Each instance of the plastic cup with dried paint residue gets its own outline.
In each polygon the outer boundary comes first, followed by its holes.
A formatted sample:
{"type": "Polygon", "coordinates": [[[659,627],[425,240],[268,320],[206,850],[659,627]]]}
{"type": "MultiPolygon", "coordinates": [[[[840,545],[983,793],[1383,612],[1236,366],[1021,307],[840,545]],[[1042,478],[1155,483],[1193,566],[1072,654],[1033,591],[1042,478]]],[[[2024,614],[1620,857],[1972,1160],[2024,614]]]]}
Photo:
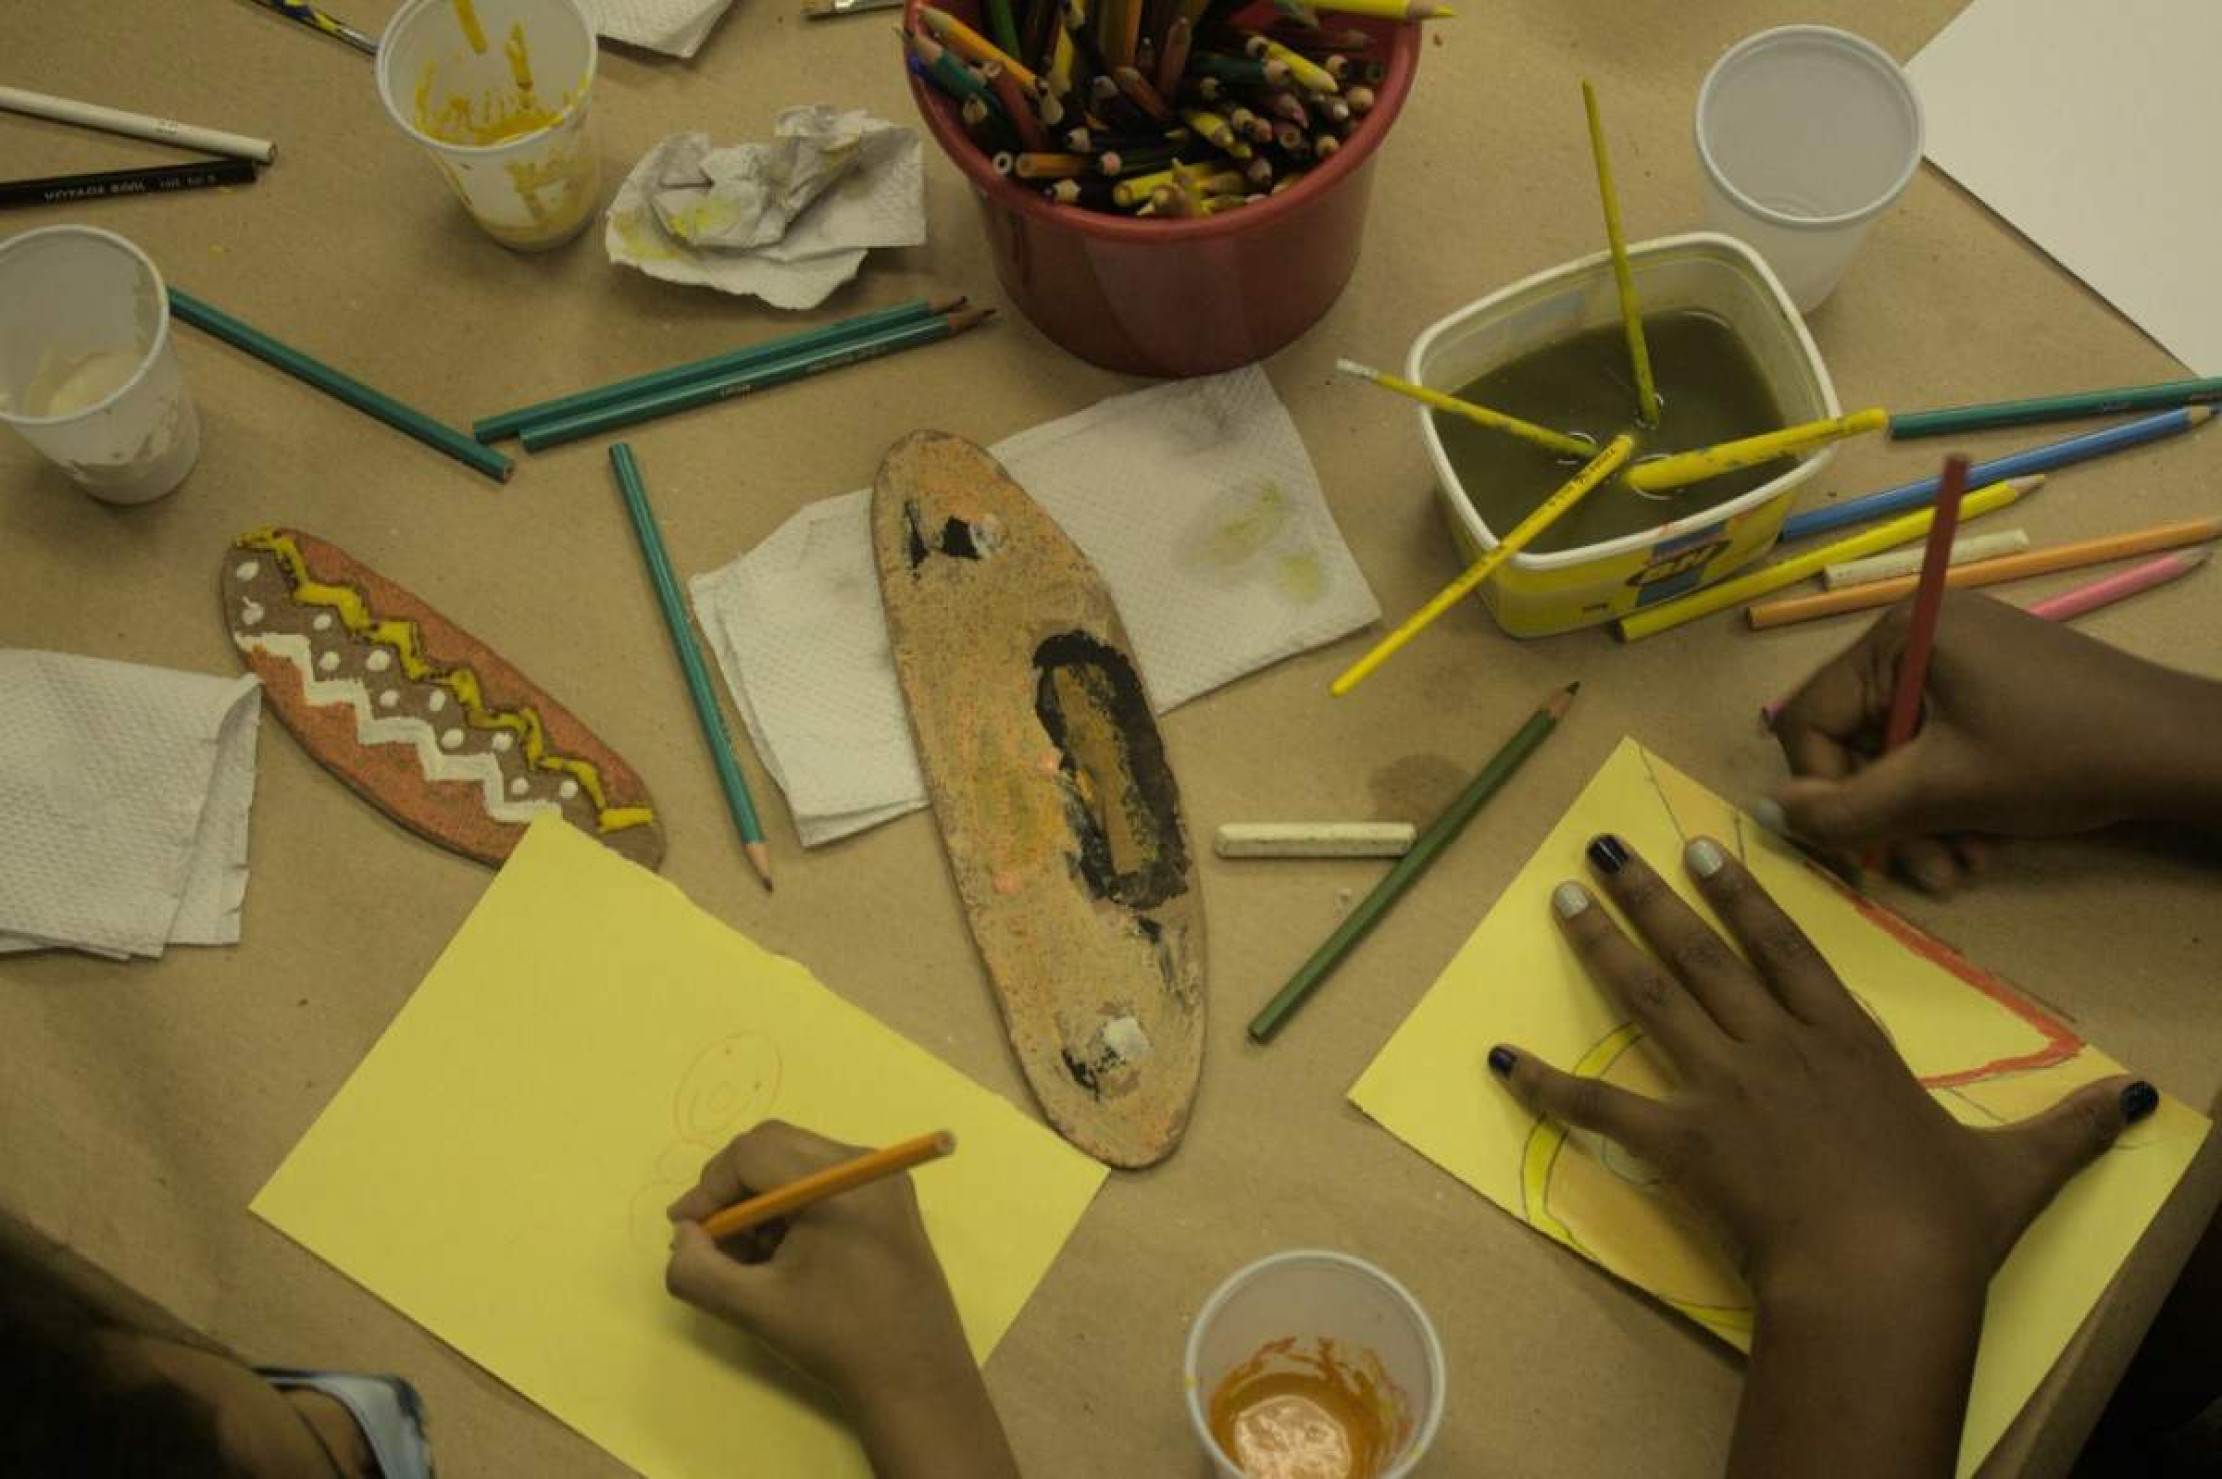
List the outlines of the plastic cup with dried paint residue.
{"type": "Polygon", "coordinates": [[[1187,1406],[1199,1441],[1224,1479],[1404,1479],[1420,1461],[1434,1438],[1443,1409],[1446,1381],[1442,1348],[1424,1311],[1401,1283],[1365,1260],[1327,1250],[1292,1250],[1270,1256],[1235,1273],[1210,1296],[1192,1324],[1184,1367],[1187,1406]]]}
{"type": "Polygon", "coordinates": [[[199,448],[199,420],[170,343],[171,320],[163,278],[141,249],[114,233],[87,227],[58,225],[0,241],[0,422],[12,427],[93,497],[119,505],[148,502],[172,491],[193,468],[199,448]]]}
{"type": "Polygon", "coordinates": [[[475,221],[496,240],[520,251],[548,250],[571,239],[594,217],[600,197],[600,159],[588,101],[597,61],[595,28],[574,0],[410,0],[396,12],[381,38],[376,67],[380,96],[397,125],[423,146],[475,221]]]}

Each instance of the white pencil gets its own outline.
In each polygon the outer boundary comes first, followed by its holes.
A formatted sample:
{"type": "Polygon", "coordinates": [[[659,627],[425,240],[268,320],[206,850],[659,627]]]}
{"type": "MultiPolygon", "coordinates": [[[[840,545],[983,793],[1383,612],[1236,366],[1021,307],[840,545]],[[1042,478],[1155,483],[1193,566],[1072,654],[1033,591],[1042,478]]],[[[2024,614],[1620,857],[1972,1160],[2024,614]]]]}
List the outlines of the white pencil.
{"type": "Polygon", "coordinates": [[[0,86],[0,109],[213,153],[247,159],[266,164],[273,160],[276,146],[270,141],[16,88],[0,86]]]}
{"type": "Polygon", "coordinates": [[[1216,851],[1223,857],[1401,857],[1412,848],[1416,835],[1415,825],[1405,823],[1327,822],[1323,823],[1276,823],[1222,824],[1216,835],[1216,851]]]}
{"type": "MultiPolygon", "coordinates": [[[[1918,573],[1926,549],[1914,546],[1829,566],[1823,572],[1824,585],[1830,590],[1918,573]]],[[[2031,546],[2026,531],[2015,529],[1959,535],[1951,545],[1948,564],[1957,565],[2022,552],[2031,546]]]]}

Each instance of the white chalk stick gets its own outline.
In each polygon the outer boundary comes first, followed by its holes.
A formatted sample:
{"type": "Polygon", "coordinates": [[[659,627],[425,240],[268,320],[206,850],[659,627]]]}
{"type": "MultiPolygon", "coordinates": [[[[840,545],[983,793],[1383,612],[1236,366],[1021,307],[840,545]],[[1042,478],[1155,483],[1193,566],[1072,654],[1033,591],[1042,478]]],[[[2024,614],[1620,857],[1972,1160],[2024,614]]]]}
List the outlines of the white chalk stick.
{"type": "Polygon", "coordinates": [[[273,160],[275,147],[270,141],[17,88],[0,86],[0,109],[207,152],[243,158],[266,164],[273,160]]]}
{"type": "Polygon", "coordinates": [[[1416,826],[1407,823],[1325,822],[1321,823],[1277,823],[1223,824],[1216,833],[1216,852],[1223,857],[1399,857],[1409,851],[1416,837],[1416,826]]]}
{"type": "MultiPolygon", "coordinates": [[[[1831,590],[1905,576],[1919,572],[1926,548],[1918,542],[1903,548],[1827,567],[1823,573],[1824,586],[1831,590]]],[[[1965,534],[1954,539],[1948,564],[1957,565],[2017,553],[2029,548],[2030,539],[2024,530],[2016,529],[1965,534]]]]}

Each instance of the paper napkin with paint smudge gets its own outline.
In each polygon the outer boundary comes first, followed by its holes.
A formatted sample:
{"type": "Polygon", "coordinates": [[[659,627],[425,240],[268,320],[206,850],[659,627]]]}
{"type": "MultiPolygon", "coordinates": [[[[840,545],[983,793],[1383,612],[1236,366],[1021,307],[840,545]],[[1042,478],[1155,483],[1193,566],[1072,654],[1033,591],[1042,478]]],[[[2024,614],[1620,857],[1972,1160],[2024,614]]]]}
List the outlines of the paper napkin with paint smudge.
{"type": "Polygon", "coordinates": [[[684,59],[692,57],[730,5],[732,0],[582,0],[583,7],[602,37],[684,59]]]}
{"type": "Polygon", "coordinates": [[[168,943],[223,944],[238,940],[247,869],[247,819],[252,797],[260,689],[252,675],[222,678],[50,652],[0,649],[0,817],[6,817],[7,843],[0,847],[0,952],[67,946],[108,957],[159,956],[168,943]]]}
{"type": "Polygon", "coordinates": [[[604,241],[611,260],[660,279],[760,297],[779,308],[813,307],[857,272],[869,248],[917,245],[925,240],[922,149],[917,133],[866,114],[819,105],[789,109],[779,115],[771,142],[713,147],[706,132],[676,134],[659,143],[631,170],[609,209],[604,241]]]}
{"type": "MultiPolygon", "coordinates": [[[[997,443],[989,449],[1094,562],[1113,594],[1160,712],[1379,618],[1379,608],[1338,532],[1297,431],[1262,370],[1252,366],[1219,376],[1166,384],[1116,398],[997,443]]],[[[694,605],[761,758],[783,788],[805,845],[832,841],[925,805],[925,792],[894,668],[871,550],[868,489],[808,505],[753,551],[691,582],[694,605]]]]}

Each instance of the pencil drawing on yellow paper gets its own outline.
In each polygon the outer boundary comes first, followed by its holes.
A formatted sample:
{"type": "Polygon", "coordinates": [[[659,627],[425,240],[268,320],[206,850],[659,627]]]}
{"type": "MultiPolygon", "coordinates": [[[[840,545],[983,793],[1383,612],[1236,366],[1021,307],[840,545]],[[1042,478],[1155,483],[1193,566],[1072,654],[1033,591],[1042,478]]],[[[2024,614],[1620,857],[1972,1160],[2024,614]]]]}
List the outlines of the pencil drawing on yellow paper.
{"type": "MultiPolygon", "coordinates": [[[[1686,839],[1707,834],[1731,849],[1808,934],[1932,1094],[1965,1124],[2002,1124],[2029,1117],[2083,1083],[2124,1071],[2059,1018],[1941,942],[1817,871],[1732,807],[1631,740],[1623,740],[1358,1082],[1350,1098],[1376,1121],[1509,1213],[1747,1350],[1753,1321],[1748,1292],[1704,1226],[1644,1162],[1607,1140],[1527,1115],[1484,1071],[1483,1056],[1493,1042],[1513,1042],[1563,1068],[1645,1094],[1667,1093],[1670,1081],[1641,1033],[1588,977],[1551,921],[1547,896],[1560,880],[1583,877],[1582,848],[1597,832],[1618,832],[1711,920],[1676,862],[1686,839]]],[[[2179,1179],[2209,1128],[2203,1116],[2165,1097],[2159,1110],[2074,1181],[2030,1230],[1993,1282],[1959,1461],[1962,1474],[1974,1470],[2030,1396],[2179,1179]]]]}
{"type": "Polygon", "coordinates": [[[764,1347],[667,1297],[661,1283],[670,1235],[663,1211],[731,1135],[770,1116],[852,1143],[879,1146],[936,1127],[956,1132],[964,1150],[916,1174],[918,1199],[977,1358],[985,1359],[1047,1270],[1106,1173],[1040,1124],[689,903],[679,889],[560,823],[533,826],[408,1003],[253,1202],[259,1215],[631,1467],[650,1476],[867,1475],[863,1454],[827,1399],[764,1347]]]}

